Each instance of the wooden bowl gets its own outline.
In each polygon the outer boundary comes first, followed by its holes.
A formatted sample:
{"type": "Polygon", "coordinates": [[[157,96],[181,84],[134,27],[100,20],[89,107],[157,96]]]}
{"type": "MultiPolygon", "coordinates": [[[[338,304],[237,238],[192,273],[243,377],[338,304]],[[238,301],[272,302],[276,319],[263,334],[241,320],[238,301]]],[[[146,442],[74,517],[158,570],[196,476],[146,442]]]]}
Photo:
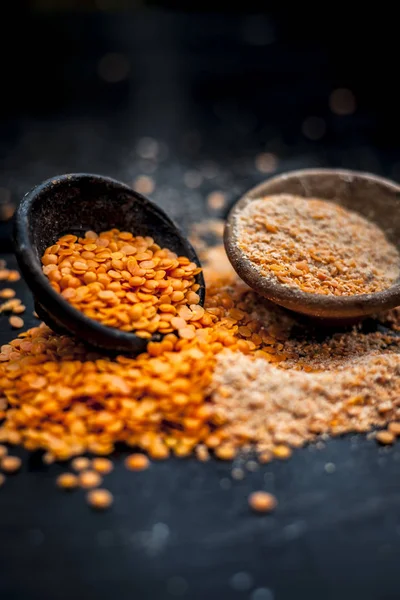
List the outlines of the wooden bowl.
{"type": "Polygon", "coordinates": [[[307,169],[287,173],[272,178],[251,189],[231,209],[224,232],[224,241],[227,254],[232,265],[240,277],[253,289],[261,295],[278,304],[298,313],[331,321],[352,321],[400,305],[400,280],[396,281],[391,287],[375,293],[347,296],[329,296],[304,292],[297,288],[288,286],[262,276],[238,245],[236,226],[236,218],[249,203],[264,196],[280,194],[289,194],[306,198],[317,198],[337,203],[362,215],[379,226],[385,233],[388,239],[400,250],[400,186],[389,180],[371,174],[346,170],[324,169],[307,169]]]}
{"type": "MultiPolygon", "coordinates": [[[[125,184],[110,178],[98,175],[77,173],[57,176],[42,183],[24,196],[15,214],[14,233],[15,251],[21,272],[34,295],[38,314],[53,330],[67,332],[94,346],[113,351],[137,354],[144,351],[149,341],[127,332],[105,326],[87,317],[75,308],[53,289],[42,270],[41,257],[47,247],[55,243],[60,236],[69,233],[81,236],[88,230],[99,232],[115,228],[131,232],[135,235],[152,236],[159,245],[167,247],[179,255],[184,255],[201,267],[197,255],[189,242],[163,210],[125,184]]],[[[200,304],[204,305],[205,291],[204,279],[201,272],[196,278],[199,285],[200,304]]],[[[163,336],[155,334],[151,339],[158,342],[163,336]]]]}

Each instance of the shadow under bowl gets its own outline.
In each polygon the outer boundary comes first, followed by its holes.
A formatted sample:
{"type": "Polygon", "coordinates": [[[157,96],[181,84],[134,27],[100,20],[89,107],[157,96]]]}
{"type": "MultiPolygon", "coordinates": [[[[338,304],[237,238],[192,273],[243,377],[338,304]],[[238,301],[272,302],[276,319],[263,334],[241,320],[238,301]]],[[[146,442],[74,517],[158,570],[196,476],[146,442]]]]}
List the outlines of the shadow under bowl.
{"type": "Polygon", "coordinates": [[[289,194],[306,198],[317,198],[333,202],[360,214],[376,224],[383,230],[387,238],[400,251],[400,186],[389,180],[371,174],[347,170],[325,169],[306,169],[287,173],[272,178],[251,189],[231,209],[224,232],[224,243],[229,260],[241,279],[259,294],[288,309],[312,317],[322,319],[328,323],[340,322],[341,323],[352,322],[372,314],[393,308],[400,305],[400,280],[396,281],[391,287],[375,293],[347,296],[330,296],[308,293],[297,288],[284,285],[262,276],[238,245],[236,222],[237,217],[248,204],[262,197],[280,194],[289,194]]]}
{"type": "MultiPolygon", "coordinates": [[[[15,252],[20,269],[35,298],[38,315],[53,329],[59,332],[67,332],[96,347],[115,352],[140,353],[145,351],[149,341],[159,341],[163,336],[155,334],[148,340],[139,337],[133,333],[105,326],[85,316],[53,289],[47,277],[42,270],[41,258],[47,247],[55,243],[62,235],[70,233],[82,237],[87,230],[93,230],[98,233],[115,228],[132,233],[136,236],[151,236],[161,247],[166,247],[178,254],[187,256],[191,261],[201,266],[198,256],[189,242],[162,209],[125,184],[110,178],[92,174],[79,173],[57,176],[45,181],[24,196],[15,214],[14,229],[15,252]]],[[[204,279],[202,273],[195,276],[199,286],[200,304],[204,305],[205,293],[204,279]]]]}

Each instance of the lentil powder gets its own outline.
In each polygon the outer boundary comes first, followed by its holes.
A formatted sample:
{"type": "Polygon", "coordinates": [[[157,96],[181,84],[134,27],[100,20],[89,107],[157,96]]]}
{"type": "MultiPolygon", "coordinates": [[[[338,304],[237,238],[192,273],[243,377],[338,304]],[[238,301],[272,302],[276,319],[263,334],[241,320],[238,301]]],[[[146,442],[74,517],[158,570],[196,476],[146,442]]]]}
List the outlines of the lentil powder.
{"type": "Polygon", "coordinates": [[[235,226],[239,245],[247,257],[265,277],[309,293],[344,296],[377,292],[391,286],[399,276],[400,255],[394,245],[389,242],[379,227],[358,214],[332,202],[311,198],[307,199],[295,196],[282,194],[258,199],[248,203],[238,216],[235,226]]]}

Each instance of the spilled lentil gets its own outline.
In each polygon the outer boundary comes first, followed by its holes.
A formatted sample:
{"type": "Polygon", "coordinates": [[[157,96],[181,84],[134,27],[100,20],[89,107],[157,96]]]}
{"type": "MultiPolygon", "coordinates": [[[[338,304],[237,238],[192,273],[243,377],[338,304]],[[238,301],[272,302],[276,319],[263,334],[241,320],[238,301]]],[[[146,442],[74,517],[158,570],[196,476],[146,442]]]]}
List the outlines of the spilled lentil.
{"type": "Polygon", "coordinates": [[[89,491],[86,498],[88,503],[93,509],[98,510],[105,510],[109,508],[113,503],[113,496],[108,490],[104,489],[96,489],[89,491]]]}
{"type": "Polygon", "coordinates": [[[255,512],[262,513],[269,513],[275,510],[277,504],[277,500],[275,496],[267,492],[261,491],[256,491],[250,495],[248,500],[250,508],[255,512]]]}
{"type": "MultiPolygon", "coordinates": [[[[23,446],[29,450],[45,450],[44,462],[72,459],[71,468],[79,474],[69,474],[64,483],[75,477],[77,486],[89,488],[84,481],[89,477],[91,485],[101,485],[101,475],[110,472],[104,456],[111,454],[118,443],[146,452],[152,459],[165,459],[171,454],[186,456],[194,452],[200,461],[207,461],[211,452],[224,461],[233,459],[240,450],[255,446],[261,462],[289,458],[293,448],[315,439],[323,432],[335,435],[349,431],[364,431],[390,423],[388,429],[394,440],[400,430],[400,341],[391,333],[365,333],[360,329],[328,335],[324,341],[316,340],[300,321],[285,311],[256,296],[231,270],[222,246],[210,249],[200,248],[207,285],[207,296],[204,313],[196,322],[193,338],[185,338],[170,332],[159,342],[149,342],[147,352],[135,358],[121,355],[115,358],[96,352],[67,336],[56,334],[43,324],[24,333],[1,348],[0,359],[1,416],[0,441],[23,446]],[[93,460],[80,456],[87,452],[99,456],[93,460]]],[[[106,508],[112,504],[112,495],[104,489],[92,489],[87,496],[88,503],[95,508],[106,508]]],[[[125,461],[129,469],[138,470],[148,467],[148,457],[135,453],[125,461]]],[[[396,329],[396,314],[379,317],[392,329],[396,329]]],[[[216,223],[212,232],[220,231],[216,223]]]]}

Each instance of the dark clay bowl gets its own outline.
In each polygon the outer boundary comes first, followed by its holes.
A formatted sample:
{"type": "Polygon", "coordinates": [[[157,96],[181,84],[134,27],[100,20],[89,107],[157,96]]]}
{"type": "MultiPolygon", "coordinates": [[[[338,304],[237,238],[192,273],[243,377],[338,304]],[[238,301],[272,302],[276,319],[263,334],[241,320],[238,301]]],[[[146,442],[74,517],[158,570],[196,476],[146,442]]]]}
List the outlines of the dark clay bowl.
{"type": "MultiPolygon", "coordinates": [[[[87,317],[71,305],[51,287],[48,279],[42,271],[41,257],[47,247],[53,244],[64,234],[71,233],[79,236],[89,229],[99,232],[115,228],[131,232],[135,235],[152,236],[159,245],[167,247],[180,255],[184,255],[201,267],[199,260],[191,245],[163,210],[125,184],[103,176],[81,173],[58,176],[44,182],[25,195],[16,211],[14,230],[15,250],[20,269],[35,298],[38,315],[55,331],[71,333],[94,346],[113,351],[122,351],[135,354],[145,351],[148,341],[129,333],[105,326],[87,317]]],[[[203,274],[196,276],[199,284],[200,303],[204,305],[205,289],[203,274]]],[[[162,336],[155,334],[151,340],[159,340],[162,336]]]]}
{"type": "Polygon", "coordinates": [[[377,293],[349,296],[329,296],[307,293],[296,288],[283,285],[263,277],[239,247],[237,241],[235,224],[237,215],[251,202],[263,196],[283,194],[318,198],[334,202],[359,213],[377,224],[385,233],[388,239],[400,250],[400,186],[389,180],[366,173],[342,170],[322,169],[308,169],[286,173],[270,179],[251,189],[235,204],[229,215],[224,234],[226,252],[232,265],[240,277],[259,294],[280,305],[298,313],[331,321],[352,321],[400,305],[400,281],[396,281],[391,287],[377,293]]]}

